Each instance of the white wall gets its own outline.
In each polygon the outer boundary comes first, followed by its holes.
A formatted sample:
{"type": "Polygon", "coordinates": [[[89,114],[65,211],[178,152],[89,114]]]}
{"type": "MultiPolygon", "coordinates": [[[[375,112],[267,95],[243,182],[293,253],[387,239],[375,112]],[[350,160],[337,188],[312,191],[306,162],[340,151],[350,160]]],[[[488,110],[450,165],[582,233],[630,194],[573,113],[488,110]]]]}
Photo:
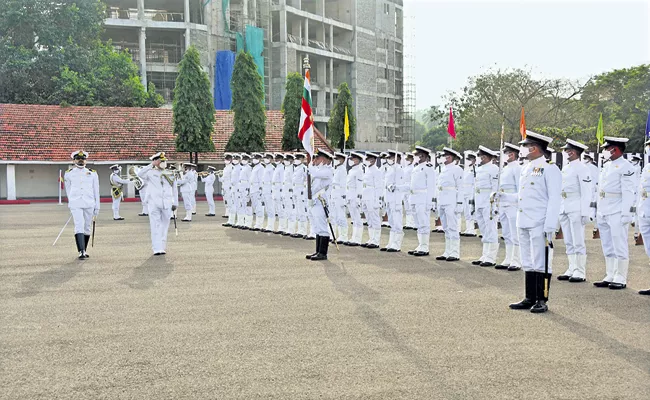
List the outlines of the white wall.
{"type": "Polygon", "coordinates": [[[7,170],[6,165],[2,164],[0,164],[0,199],[6,199],[7,197],[6,168],[7,170]]]}

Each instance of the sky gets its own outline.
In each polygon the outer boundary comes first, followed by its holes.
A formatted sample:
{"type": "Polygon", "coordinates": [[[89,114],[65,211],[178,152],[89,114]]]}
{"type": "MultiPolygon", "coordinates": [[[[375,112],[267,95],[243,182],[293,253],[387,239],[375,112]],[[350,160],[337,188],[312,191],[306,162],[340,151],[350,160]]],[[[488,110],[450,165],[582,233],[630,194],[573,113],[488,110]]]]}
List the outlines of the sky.
{"type": "Polygon", "coordinates": [[[458,91],[466,84],[469,77],[486,71],[491,68],[519,68],[530,69],[536,77],[577,79],[583,81],[596,74],[617,68],[624,68],[650,62],[650,0],[613,0],[605,1],[571,0],[405,0],[405,41],[409,40],[409,20],[413,23],[415,63],[414,73],[416,88],[416,108],[421,109],[444,104],[443,96],[450,91],[458,91]]]}

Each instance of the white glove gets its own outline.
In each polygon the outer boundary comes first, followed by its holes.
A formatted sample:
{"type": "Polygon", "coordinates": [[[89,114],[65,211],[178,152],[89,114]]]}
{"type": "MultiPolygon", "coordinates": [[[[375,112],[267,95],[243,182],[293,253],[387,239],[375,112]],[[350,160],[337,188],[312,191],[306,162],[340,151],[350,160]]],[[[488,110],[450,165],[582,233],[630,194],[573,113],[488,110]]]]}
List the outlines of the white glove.
{"type": "Polygon", "coordinates": [[[309,207],[312,208],[314,207],[315,203],[314,199],[309,199],[309,207]]]}
{"type": "Polygon", "coordinates": [[[93,216],[98,216],[99,212],[99,207],[98,207],[94,209],[93,212],[93,216]]]}
{"type": "Polygon", "coordinates": [[[633,220],[633,216],[630,214],[626,215],[622,215],[621,218],[621,223],[625,225],[630,224],[633,220]]]}
{"type": "Polygon", "coordinates": [[[553,232],[545,232],[545,236],[547,241],[551,242],[552,241],[554,237],[555,231],[551,231],[553,232]]]}
{"type": "Polygon", "coordinates": [[[587,216],[583,216],[582,215],[581,220],[582,225],[585,225],[590,222],[591,218],[587,216]]]}

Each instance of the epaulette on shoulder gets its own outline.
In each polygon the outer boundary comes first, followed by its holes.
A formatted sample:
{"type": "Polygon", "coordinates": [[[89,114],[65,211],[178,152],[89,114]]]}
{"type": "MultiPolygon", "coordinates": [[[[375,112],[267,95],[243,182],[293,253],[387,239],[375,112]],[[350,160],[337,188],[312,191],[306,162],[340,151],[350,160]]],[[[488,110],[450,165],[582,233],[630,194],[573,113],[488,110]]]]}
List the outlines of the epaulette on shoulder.
{"type": "Polygon", "coordinates": [[[547,163],[553,165],[551,164],[556,164],[551,160],[546,160],[547,163]]]}
{"type": "Polygon", "coordinates": [[[433,164],[429,162],[428,163],[427,161],[426,166],[431,167],[433,167],[433,164]]]}
{"type": "Polygon", "coordinates": [[[89,168],[87,169],[91,172],[97,173],[96,172],[96,170],[89,168]]]}
{"type": "Polygon", "coordinates": [[[72,168],[70,168],[66,170],[66,174],[67,173],[72,171],[72,168]]]}

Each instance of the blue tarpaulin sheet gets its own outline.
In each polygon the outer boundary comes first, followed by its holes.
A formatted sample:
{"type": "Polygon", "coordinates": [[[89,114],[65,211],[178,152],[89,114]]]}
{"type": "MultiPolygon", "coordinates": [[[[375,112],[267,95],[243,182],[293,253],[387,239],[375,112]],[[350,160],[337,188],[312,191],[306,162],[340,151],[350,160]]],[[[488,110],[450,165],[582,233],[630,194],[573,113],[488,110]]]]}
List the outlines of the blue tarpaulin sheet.
{"type": "Polygon", "coordinates": [[[235,59],[235,54],[231,51],[218,51],[216,55],[215,70],[215,75],[214,100],[215,110],[228,110],[231,108],[232,98],[232,93],[230,84],[232,76],[235,59]]]}

